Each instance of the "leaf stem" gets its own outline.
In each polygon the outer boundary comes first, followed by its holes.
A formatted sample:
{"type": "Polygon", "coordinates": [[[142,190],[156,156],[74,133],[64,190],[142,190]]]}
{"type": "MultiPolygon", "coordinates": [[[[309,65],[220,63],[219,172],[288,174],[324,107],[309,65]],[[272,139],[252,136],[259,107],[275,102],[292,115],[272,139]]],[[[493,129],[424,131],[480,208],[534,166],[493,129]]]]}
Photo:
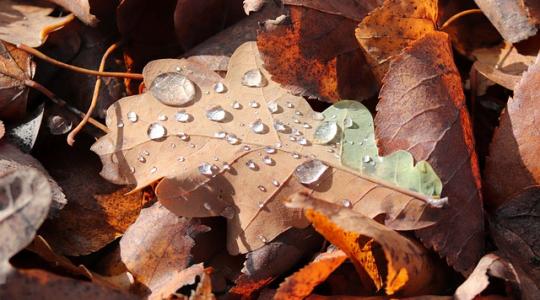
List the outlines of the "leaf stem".
{"type": "MultiPolygon", "coordinates": [[[[84,127],[89,120],[90,117],[97,104],[97,102],[102,81],[101,76],[98,76],[95,85],[90,105],[84,117],[78,125],[68,134],[67,138],[67,142],[71,147],[75,141],[76,136],[84,127]]],[[[106,50],[101,60],[98,71],[103,73],[107,59],[113,51],[117,49],[120,43],[114,43],[106,50]]]]}
{"type": "Polygon", "coordinates": [[[75,17],[73,14],[69,14],[69,15],[65,17],[65,19],[57,23],[46,26],[41,30],[40,35],[40,40],[44,42],[50,33],[55,31],[63,27],[75,19],[75,17]]]}
{"type": "Polygon", "coordinates": [[[470,9],[468,10],[462,11],[454,15],[444,22],[444,24],[440,27],[440,31],[443,31],[448,27],[454,22],[458,19],[464,16],[472,14],[483,13],[480,9],[470,9]]]}
{"type": "Polygon", "coordinates": [[[143,75],[138,73],[112,72],[102,72],[84,68],[79,67],[64,63],[50,57],[36,49],[30,47],[24,44],[18,44],[17,47],[18,48],[42,60],[59,67],[72,71],[84,74],[96,76],[109,77],[126,78],[139,80],[143,80],[143,75]]]}

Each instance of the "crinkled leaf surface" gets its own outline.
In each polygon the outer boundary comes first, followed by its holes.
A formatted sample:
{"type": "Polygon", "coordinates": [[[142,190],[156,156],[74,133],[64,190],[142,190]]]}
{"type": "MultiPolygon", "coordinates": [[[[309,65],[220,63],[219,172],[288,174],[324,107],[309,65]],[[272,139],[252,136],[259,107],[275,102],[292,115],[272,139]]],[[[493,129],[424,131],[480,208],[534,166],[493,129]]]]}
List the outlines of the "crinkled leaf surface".
{"type": "MultiPolygon", "coordinates": [[[[425,178],[429,182],[419,184],[421,190],[432,192],[428,196],[397,187],[391,182],[368,177],[359,165],[351,161],[352,168],[343,166],[340,159],[348,152],[336,143],[352,142],[360,144],[369,133],[351,133],[346,139],[339,133],[330,144],[313,144],[314,130],[325,122],[333,122],[339,127],[338,120],[321,120],[321,114],[314,112],[303,98],[290,95],[276,83],[269,80],[269,75],[262,67],[255,43],[246,43],[239,48],[231,58],[228,74],[223,82],[227,90],[223,93],[214,92],[213,85],[222,79],[214,73],[206,70],[202,66],[183,60],[164,60],[151,62],[145,69],[145,82],[148,87],[158,74],[178,71],[187,75],[197,86],[194,103],[181,108],[163,105],[150,92],[122,99],[109,109],[106,122],[111,131],[92,146],[93,151],[100,155],[104,166],[101,174],[113,182],[135,184],[139,189],[162,178],[156,190],[159,201],[176,214],[188,217],[224,216],[228,218],[228,248],[231,253],[245,252],[259,248],[292,226],[300,227],[308,226],[300,211],[286,208],[281,202],[295,192],[306,191],[314,195],[322,195],[326,200],[341,203],[348,198],[351,206],[369,217],[385,214],[387,221],[394,228],[408,230],[432,225],[437,213],[425,213],[427,198],[438,196],[436,187],[441,185],[429,168],[420,167],[412,178],[425,178]],[[315,159],[319,160],[330,168],[309,186],[302,185],[293,174],[298,166],[315,159]],[[266,82],[263,87],[249,87],[241,84],[244,73],[259,69],[266,82]],[[150,140],[146,132],[152,123],[160,123],[166,130],[166,135],[158,140],[150,140]],[[210,121],[206,115],[207,111],[219,104],[226,112],[226,118],[220,122],[210,121]],[[231,144],[215,134],[220,132],[234,134],[239,142],[231,144]],[[259,118],[264,125],[265,132],[259,135],[249,126],[259,118]],[[190,114],[190,120],[186,123],[175,121],[175,113],[180,111],[190,114]],[[214,164],[213,176],[202,174],[198,168],[204,164],[214,164]],[[284,132],[278,132],[272,124],[279,121],[285,126],[284,132]],[[132,112],[138,115],[137,121],[130,122],[126,116],[132,112]],[[273,115],[267,107],[268,103],[276,103],[277,109],[273,115]],[[239,103],[238,109],[231,107],[235,100],[239,103]],[[302,136],[306,143],[298,141],[302,136]]],[[[365,110],[361,104],[349,101],[331,109],[365,110]]],[[[352,131],[358,123],[373,121],[369,118],[353,120],[352,131]]],[[[373,161],[369,161],[369,168],[378,169],[373,161]]],[[[340,119],[348,114],[339,112],[340,119]]],[[[410,166],[404,167],[408,172],[414,167],[410,166]]],[[[376,171],[369,175],[378,176],[376,171]]],[[[350,130],[340,130],[346,134],[350,130]]]]}

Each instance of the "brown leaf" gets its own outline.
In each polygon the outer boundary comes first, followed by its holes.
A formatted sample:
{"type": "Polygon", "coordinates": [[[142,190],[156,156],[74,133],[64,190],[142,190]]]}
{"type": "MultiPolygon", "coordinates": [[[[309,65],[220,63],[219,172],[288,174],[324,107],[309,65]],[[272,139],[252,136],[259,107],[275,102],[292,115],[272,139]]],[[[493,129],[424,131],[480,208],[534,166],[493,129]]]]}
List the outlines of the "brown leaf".
{"type": "Polygon", "coordinates": [[[104,166],[102,175],[113,182],[136,184],[138,189],[163,178],[155,189],[159,201],[176,214],[188,217],[225,216],[228,220],[228,249],[233,255],[258,249],[291,227],[306,227],[307,223],[299,211],[287,209],[281,202],[294,192],[306,190],[316,195],[322,194],[331,201],[342,203],[344,199],[351,199],[350,205],[372,217],[386,214],[386,223],[395,228],[409,230],[433,225],[433,212],[425,213],[427,197],[376,181],[343,166],[332,145],[311,144],[307,139],[313,137],[314,131],[322,122],[304,99],[290,95],[275,82],[267,80],[270,76],[263,68],[254,43],[246,43],[237,50],[231,59],[227,76],[222,82],[226,88],[225,93],[215,93],[213,85],[222,79],[218,75],[188,61],[166,60],[152,62],[145,69],[145,84],[149,87],[159,73],[166,75],[177,70],[189,77],[197,86],[194,103],[180,108],[164,105],[149,92],[140,95],[122,99],[108,110],[107,124],[112,131],[91,147],[100,155],[104,166]],[[313,154],[329,168],[315,185],[304,187],[293,174],[298,166],[313,160],[313,154]],[[248,87],[241,84],[244,74],[250,70],[260,71],[267,85],[260,87],[248,87]],[[158,121],[168,131],[161,139],[151,140],[148,136],[148,128],[161,115],[166,116],[167,121],[158,121]],[[206,113],[218,103],[222,106],[225,118],[222,123],[209,120],[206,113]],[[289,140],[293,129],[301,131],[306,138],[305,145],[289,140]],[[249,127],[257,118],[261,119],[265,132],[261,135],[249,127]],[[187,123],[176,121],[175,115],[183,111],[190,116],[187,123]],[[279,132],[272,125],[277,121],[288,123],[287,130],[279,132]],[[274,102],[280,109],[273,115],[266,107],[274,102]],[[138,117],[136,123],[126,119],[129,112],[135,113],[138,117]],[[231,108],[232,101],[238,101],[241,109],[231,108]],[[229,138],[215,136],[221,132],[229,133],[229,138]],[[230,139],[233,133],[238,140],[230,139]],[[125,126],[118,128],[119,122],[125,126]]]}
{"type": "Polygon", "coordinates": [[[392,295],[398,292],[402,295],[417,295],[423,291],[429,290],[435,278],[435,267],[426,249],[420,245],[377,222],[359,213],[344,207],[332,204],[322,200],[311,198],[304,194],[294,194],[287,206],[297,208],[302,208],[307,218],[311,221],[314,228],[330,242],[345,252],[360,273],[367,272],[378,290],[384,286],[386,294],[392,295]],[[380,259],[377,247],[381,246],[386,260],[386,266],[380,259]]]}
{"type": "Polygon", "coordinates": [[[138,297],[99,285],[92,283],[59,276],[48,272],[36,269],[30,269],[26,270],[17,270],[9,276],[5,285],[0,285],[0,299],[7,299],[29,300],[38,299],[50,299],[61,300],[84,299],[132,300],[138,299],[138,297]]]}
{"type": "Polygon", "coordinates": [[[437,1],[433,0],[413,0],[409,1],[393,0],[386,0],[382,6],[376,9],[363,19],[356,30],[356,37],[366,55],[368,63],[370,64],[377,80],[381,82],[388,69],[391,61],[413,42],[429,32],[434,31],[437,18],[437,1]]]}
{"type": "Polygon", "coordinates": [[[54,10],[54,6],[50,3],[40,0],[30,2],[22,0],[2,0],[0,3],[0,12],[3,12],[0,16],[0,39],[13,44],[23,43],[31,47],[37,47],[44,43],[46,36],[43,29],[63,23],[69,18],[68,16],[60,17],[51,17],[50,15],[54,10]]]}
{"type": "Polygon", "coordinates": [[[0,285],[5,282],[5,277],[10,271],[8,260],[19,251],[23,249],[32,241],[37,230],[46,217],[50,207],[52,198],[51,189],[46,177],[35,169],[21,167],[15,170],[10,170],[2,169],[0,176],[0,234],[3,238],[0,248],[0,285]]]}
{"type": "Polygon", "coordinates": [[[331,251],[320,254],[310,263],[292,275],[286,278],[284,282],[280,284],[280,286],[273,298],[277,300],[284,299],[303,299],[311,294],[314,288],[322,282],[347,259],[347,255],[341,250],[331,251]]]}
{"type": "Polygon", "coordinates": [[[251,12],[257,12],[261,10],[267,1],[268,0],[243,0],[243,8],[246,15],[250,15],[251,12]]]}
{"type": "Polygon", "coordinates": [[[467,280],[458,287],[454,295],[456,300],[473,300],[483,292],[489,286],[489,277],[497,277],[516,284],[519,281],[511,264],[494,254],[487,254],[479,261],[477,266],[467,279],[467,280]]]}
{"type": "Polygon", "coordinates": [[[538,240],[538,232],[540,228],[539,215],[540,217],[540,188],[536,186],[525,189],[501,205],[497,210],[490,223],[491,231],[496,244],[503,256],[507,258],[516,269],[521,283],[520,287],[522,291],[524,299],[535,299],[540,291],[540,267],[538,263],[540,259],[540,244],[538,240]]]}
{"type": "MultiPolygon", "coordinates": [[[[365,59],[353,35],[357,21],[340,16],[324,13],[318,10],[295,6],[290,6],[290,17],[278,17],[278,21],[267,21],[257,37],[257,44],[264,60],[265,67],[272,76],[273,80],[290,89],[293,93],[313,97],[317,97],[324,101],[335,102],[341,99],[353,99],[364,100],[376,93],[376,87],[371,72],[366,64],[365,59]]],[[[371,0],[364,5],[372,7],[371,0]]],[[[365,14],[369,10],[362,10],[363,5],[360,9],[365,14]]]]}
{"type": "Polygon", "coordinates": [[[443,182],[443,195],[448,197],[449,205],[442,213],[442,217],[438,224],[433,227],[416,232],[426,246],[432,247],[458,271],[467,273],[472,269],[483,253],[484,241],[484,225],[482,203],[480,192],[480,177],[470,122],[461,85],[459,74],[454,64],[448,37],[445,33],[434,32],[427,34],[418,40],[392,63],[384,80],[375,120],[376,132],[382,152],[389,153],[401,149],[405,149],[411,152],[416,160],[427,160],[443,182]]]}
{"type": "Polygon", "coordinates": [[[472,54],[477,60],[473,66],[477,71],[488,79],[510,90],[514,90],[514,88],[520,81],[523,73],[527,70],[528,67],[534,63],[536,56],[534,55],[520,54],[516,48],[509,44],[504,44],[491,48],[484,48],[475,50],[472,54]]]}
{"type": "Polygon", "coordinates": [[[150,207],[142,210],[136,222],[129,227],[120,241],[120,255],[129,272],[141,283],[149,289],[150,299],[161,299],[169,296],[184,285],[186,280],[186,273],[197,274],[198,272],[184,271],[189,265],[191,256],[190,252],[194,244],[193,238],[198,234],[209,230],[207,226],[201,225],[197,220],[178,217],[170,212],[160,204],[156,203],[150,207]]]}
{"type": "Polygon", "coordinates": [[[61,6],[65,9],[73,13],[76,17],[87,25],[92,26],[97,26],[99,21],[97,17],[91,13],[91,9],[90,0],[46,0],[61,6]]]}
{"type": "Polygon", "coordinates": [[[348,0],[336,1],[314,0],[283,0],[283,3],[287,5],[294,5],[314,9],[329,14],[339,15],[359,22],[371,11],[383,4],[383,0],[348,0]]]}
{"type": "Polygon", "coordinates": [[[5,128],[4,124],[0,119],[0,139],[4,136],[5,132],[5,128]]]}
{"type": "Polygon", "coordinates": [[[29,88],[25,85],[24,81],[33,78],[35,70],[35,65],[30,55],[10,44],[0,40],[0,117],[4,120],[17,120],[24,116],[26,110],[29,88]]]}
{"type": "Polygon", "coordinates": [[[537,99],[540,94],[536,84],[540,78],[540,63],[538,59],[523,75],[521,80],[515,88],[514,98],[509,100],[506,109],[501,116],[499,126],[495,131],[492,143],[490,147],[490,153],[486,161],[485,182],[486,199],[489,199],[490,206],[497,207],[525,188],[540,184],[540,161],[537,156],[540,151],[540,133],[534,129],[540,127],[540,109],[538,109],[537,99]]]}
{"type": "Polygon", "coordinates": [[[212,292],[212,284],[210,274],[210,272],[204,272],[201,274],[201,278],[199,283],[195,291],[193,291],[189,298],[189,300],[215,300],[216,298],[212,292]]]}
{"type": "Polygon", "coordinates": [[[516,43],[535,35],[537,33],[537,29],[534,23],[528,18],[528,14],[526,8],[522,6],[522,0],[475,0],[476,3],[483,12],[497,29],[506,41],[510,43],[516,43]]]}

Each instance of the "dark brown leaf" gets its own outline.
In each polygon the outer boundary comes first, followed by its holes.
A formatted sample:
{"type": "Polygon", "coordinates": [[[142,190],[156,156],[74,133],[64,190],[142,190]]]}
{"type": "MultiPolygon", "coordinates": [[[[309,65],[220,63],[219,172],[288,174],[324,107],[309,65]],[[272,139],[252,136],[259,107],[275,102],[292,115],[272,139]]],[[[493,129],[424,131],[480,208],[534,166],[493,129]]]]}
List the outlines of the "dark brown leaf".
{"type": "Polygon", "coordinates": [[[359,22],[371,11],[383,4],[383,0],[345,0],[337,1],[315,0],[283,0],[283,3],[287,5],[294,5],[314,9],[329,14],[339,15],[359,22]]]}

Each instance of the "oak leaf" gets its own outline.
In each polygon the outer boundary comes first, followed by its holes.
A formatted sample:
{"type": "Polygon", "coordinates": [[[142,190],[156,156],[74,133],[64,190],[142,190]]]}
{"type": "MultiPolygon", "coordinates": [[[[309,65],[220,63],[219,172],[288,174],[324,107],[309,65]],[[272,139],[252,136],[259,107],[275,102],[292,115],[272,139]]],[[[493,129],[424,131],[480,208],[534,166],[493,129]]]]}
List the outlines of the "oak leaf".
{"type": "Polygon", "coordinates": [[[344,101],[321,114],[313,111],[303,98],[290,95],[276,83],[267,79],[269,75],[263,68],[254,43],[245,43],[232,56],[225,80],[199,65],[183,60],[163,60],[150,63],[145,69],[145,84],[152,88],[144,94],[121,99],[109,109],[106,122],[111,131],[92,146],[92,150],[101,156],[103,164],[102,176],[114,182],[132,184],[139,188],[162,179],[157,186],[156,193],[160,202],[176,214],[187,217],[223,216],[228,219],[228,249],[231,254],[243,253],[259,248],[290,227],[306,227],[307,223],[300,211],[287,209],[281,202],[295,192],[306,190],[315,195],[323,195],[329,200],[353,207],[370,217],[386,215],[386,223],[393,228],[409,230],[431,226],[437,217],[435,211],[426,214],[427,203],[442,204],[443,200],[436,200],[442,186],[430,166],[422,162],[413,167],[412,155],[399,153],[383,158],[376,155],[372,118],[366,108],[357,102],[344,101]],[[181,100],[186,98],[169,98],[171,87],[177,93],[193,96],[192,103],[181,107],[166,106],[155,97],[161,97],[162,101],[181,100]],[[345,143],[363,145],[358,151],[364,154],[363,160],[350,158],[345,143]],[[165,83],[156,87],[161,80],[185,80],[177,83],[165,83]],[[407,184],[403,189],[393,186],[403,182],[407,184]],[[190,77],[194,85],[189,85],[184,76],[190,77]],[[415,188],[417,192],[409,191],[408,187],[415,188]],[[318,139],[327,139],[316,145],[318,139]],[[394,165],[386,162],[400,162],[394,165]]]}
{"type": "Polygon", "coordinates": [[[427,160],[440,177],[444,185],[443,195],[448,197],[449,203],[437,225],[416,232],[426,246],[432,247],[458,271],[468,273],[483,255],[484,239],[484,225],[482,201],[480,190],[480,176],[471,125],[458,71],[453,61],[452,51],[447,34],[440,32],[431,32],[416,41],[391,63],[389,70],[383,81],[375,121],[376,133],[382,153],[391,153],[399,149],[409,150],[416,160],[427,160]]]}

